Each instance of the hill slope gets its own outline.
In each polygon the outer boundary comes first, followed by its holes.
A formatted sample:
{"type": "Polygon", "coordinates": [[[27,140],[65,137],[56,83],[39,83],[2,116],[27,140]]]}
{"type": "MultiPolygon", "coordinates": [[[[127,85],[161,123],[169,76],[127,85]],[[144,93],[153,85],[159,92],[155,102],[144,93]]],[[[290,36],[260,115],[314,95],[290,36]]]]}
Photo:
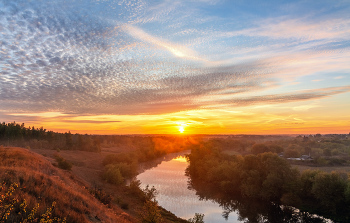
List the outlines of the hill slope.
{"type": "Polygon", "coordinates": [[[12,195],[7,195],[7,200],[2,197],[0,201],[0,221],[9,222],[17,222],[28,217],[32,211],[39,205],[34,215],[34,219],[41,219],[45,213],[50,213],[50,219],[59,218],[62,220],[65,218],[67,222],[119,222],[124,223],[136,221],[120,209],[113,207],[113,209],[109,208],[101,203],[89,193],[84,184],[70,172],[59,169],[53,166],[50,162],[40,155],[21,148],[0,148],[0,184],[2,182],[1,195],[5,195],[11,185],[15,186],[12,195]],[[7,216],[7,220],[1,218],[6,211],[5,202],[14,204],[9,215],[7,216]],[[56,206],[50,211],[52,205],[56,206]],[[18,188],[12,183],[17,183],[18,188]],[[23,205],[25,200],[27,206],[23,205]]]}

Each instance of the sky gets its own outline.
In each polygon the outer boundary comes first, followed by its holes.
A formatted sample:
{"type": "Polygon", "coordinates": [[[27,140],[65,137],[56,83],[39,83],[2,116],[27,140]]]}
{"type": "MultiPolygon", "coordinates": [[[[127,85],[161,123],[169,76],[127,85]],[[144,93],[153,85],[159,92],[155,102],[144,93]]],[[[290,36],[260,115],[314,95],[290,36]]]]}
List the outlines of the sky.
{"type": "Polygon", "coordinates": [[[283,134],[350,133],[350,0],[325,1],[227,0],[74,0],[0,0],[0,121],[22,123],[55,131],[87,134],[182,134],[242,134],[283,134]]]}

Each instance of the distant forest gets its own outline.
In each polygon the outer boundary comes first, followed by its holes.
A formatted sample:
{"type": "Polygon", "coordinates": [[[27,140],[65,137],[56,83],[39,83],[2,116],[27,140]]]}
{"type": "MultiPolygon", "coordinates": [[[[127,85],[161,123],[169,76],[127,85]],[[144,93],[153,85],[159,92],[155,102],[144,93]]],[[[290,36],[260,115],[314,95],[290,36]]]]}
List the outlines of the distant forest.
{"type": "MultiPolygon", "coordinates": [[[[308,170],[301,172],[291,166],[288,161],[271,152],[258,153],[257,155],[251,154],[243,156],[239,155],[228,155],[215,148],[211,144],[203,143],[191,149],[191,154],[186,157],[190,163],[186,171],[187,174],[190,178],[190,187],[198,190],[198,194],[207,194],[201,190],[202,185],[213,187],[212,191],[224,193],[226,197],[233,199],[229,203],[219,203],[228,210],[239,210],[239,214],[243,217],[246,213],[244,209],[245,205],[241,205],[243,199],[254,199],[260,201],[257,203],[273,203],[279,205],[290,205],[298,208],[302,211],[307,211],[311,213],[316,213],[326,217],[330,218],[336,222],[349,222],[350,200],[350,179],[348,173],[344,172],[334,172],[328,173],[317,170],[308,170]]],[[[249,214],[253,223],[258,216],[253,214],[249,214]]],[[[283,221],[267,221],[270,222],[285,222],[283,221]]],[[[209,197],[209,199],[215,199],[216,197],[209,197]]]]}
{"type": "MultiPolygon", "coordinates": [[[[188,137],[176,136],[151,136],[143,135],[139,136],[117,135],[103,135],[73,134],[69,132],[63,133],[48,131],[42,127],[38,128],[33,127],[25,127],[25,123],[19,124],[15,122],[9,123],[2,122],[4,123],[0,123],[0,145],[9,146],[15,146],[32,149],[74,150],[77,150],[95,152],[101,152],[101,148],[125,147],[126,153],[134,151],[138,151],[137,158],[139,162],[147,161],[161,156],[168,153],[176,152],[188,149],[192,143],[188,141],[188,137]]],[[[107,156],[107,164],[113,163],[112,158],[107,156]]],[[[134,159],[136,155],[132,154],[134,159]]],[[[119,156],[124,156],[124,153],[119,156]]]]}
{"type": "Polygon", "coordinates": [[[69,150],[78,150],[94,152],[101,152],[101,146],[106,147],[121,146],[121,145],[136,149],[142,147],[151,147],[155,146],[150,137],[138,137],[138,140],[133,140],[134,136],[112,135],[103,135],[73,134],[70,132],[61,133],[50,131],[48,131],[42,127],[38,128],[33,127],[26,127],[24,123],[20,124],[15,122],[9,123],[2,122],[4,123],[0,123],[0,144],[7,146],[16,146],[25,148],[44,149],[69,150]]]}
{"type": "Polygon", "coordinates": [[[27,148],[48,149],[52,149],[71,150],[71,149],[97,152],[101,151],[101,137],[92,135],[71,134],[70,132],[63,133],[59,133],[51,131],[47,131],[43,127],[37,128],[33,126],[25,127],[25,123],[19,124],[15,122],[6,124],[5,122],[0,124],[0,143],[6,145],[18,146],[27,148]]]}

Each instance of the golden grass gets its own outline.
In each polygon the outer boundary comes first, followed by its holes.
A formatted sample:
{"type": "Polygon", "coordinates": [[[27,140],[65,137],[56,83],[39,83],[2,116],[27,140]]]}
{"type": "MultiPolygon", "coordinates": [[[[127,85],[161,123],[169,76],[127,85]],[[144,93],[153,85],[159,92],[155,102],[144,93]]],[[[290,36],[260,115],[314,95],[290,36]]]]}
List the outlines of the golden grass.
{"type": "Polygon", "coordinates": [[[62,218],[66,218],[68,222],[96,222],[100,221],[105,222],[135,222],[132,217],[122,211],[109,208],[101,203],[89,193],[84,184],[71,173],[67,171],[61,170],[53,166],[50,162],[39,155],[22,148],[0,148],[0,182],[6,182],[8,185],[17,181],[21,189],[18,196],[22,199],[26,200],[28,204],[28,208],[31,209],[38,203],[40,204],[38,213],[44,213],[47,208],[51,206],[55,200],[56,206],[53,211],[53,215],[62,218]]]}
{"type": "MultiPolygon", "coordinates": [[[[125,146],[120,146],[118,147],[105,148],[103,146],[101,153],[90,152],[74,150],[61,150],[58,154],[68,161],[73,163],[72,174],[78,178],[74,181],[80,181],[92,188],[96,187],[102,189],[107,193],[112,195],[116,205],[111,204],[113,209],[119,216],[123,216],[131,221],[135,219],[129,216],[138,217],[139,210],[141,210],[143,206],[143,200],[140,200],[138,197],[131,193],[129,187],[122,185],[116,186],[105,182],[101,177],[104,169],[102,162],[106,155],[122,153],[133,151],[136,149],[132,148],[129,148],[125,146]],[[121,206],[124,204],[128,204],[129,208],[126,210],[114,207],[117,206],[121,206]]],[[[58,152],[56,150],[36,149],[31,147],[31,151],[35,152],[38,156],[51,162],[55,163],[54,155],[58,152]]],[[[184,222],[184,220],[178,218],[164,209],[162,209],[162,215],[166,216],[164,220],[167,222],[184,222]]]]}

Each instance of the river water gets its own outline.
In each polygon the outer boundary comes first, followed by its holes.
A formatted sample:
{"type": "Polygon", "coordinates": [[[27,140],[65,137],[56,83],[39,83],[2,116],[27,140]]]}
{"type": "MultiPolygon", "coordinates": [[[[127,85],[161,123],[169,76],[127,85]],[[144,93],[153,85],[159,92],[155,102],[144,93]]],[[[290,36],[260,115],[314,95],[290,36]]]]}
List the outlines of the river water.
{"type": "Polygon", "coordinates": [[[318,222],[332,223],[332,221],[306,212],[299,212],[299,210],[292,207],[285,207],[268,203],[263,203],[251,201],[246,199],[242,200],[226,200],[225,195],[219,199],[214,196],[206,200],[201,198],[194,189],[189,189],[188,182],[188,178],[185,174],[185,170],[188,165],[184,156],[191,151],[185,151],[185,152],[169,154],[162,158],[148,163],[144,163],[140,168],[140,173],[136,178],[141,181],[141,188],[145,188],[147,184],[151,187],[154,186],[158,192],[156,198],[159,203],[159,205],[178,216],[184,219],[194,218],[195,213],[205,214],[204,219],[205,223],[242,222],[318,222]],[[225,211],[227,219],[223,218],[225,211]]]}
{"type": "MultiPolygon", "coordinates": [[[[188,164],[183,156],[186,152],[182,152],[183,153],[170,154],[152,164],[151,162],[143,167],[145,171],[138,175],[137,179],[141,181],[141,187],[143,188],[147,185],[155,187],[159,193],[156,198],[159,203],[159,205],[170,211],[179,217],[186,219],[193,218],[194,214],[197,213],[205,214],[204,219],[206,223],[234,222],[238,222],[236,213],[231,213],[227,221],[222,216],[222,209],[218,204],[211,201],[200,200],[195,191],[188,189],[188,178],[185,174],[185,170],[188,164]]],[[[187,153],[191,153],[188,150],[187,153]]]]}

